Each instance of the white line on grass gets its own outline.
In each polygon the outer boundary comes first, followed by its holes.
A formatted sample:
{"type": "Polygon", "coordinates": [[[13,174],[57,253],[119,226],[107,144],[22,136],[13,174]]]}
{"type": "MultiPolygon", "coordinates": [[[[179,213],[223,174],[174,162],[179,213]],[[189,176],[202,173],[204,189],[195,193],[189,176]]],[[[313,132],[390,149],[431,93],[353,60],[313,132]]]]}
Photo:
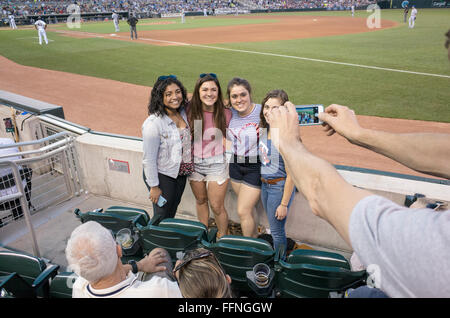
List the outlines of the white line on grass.
{"type": "Polygon", "coordinates": [[[180,42],[141,38],[141,40],[151,41],[158,42],[167,43],[177,45],[190,46],[221,50],[236,52],[254,54],[287,58],[303,60],[317,62],[335,64],[340,65],[357,67],[387,71],[405,73],[419,75],[439,77],[446,78],[450,78],[450,75],[435,74],[431,73],[417,72],[404,70],[388,68],[366,65],[333,61],[318,59],[295,56],[285,55],[272,53],[252,51],[237,49],[228,48],[197,44],[192,44],[180,42]]]}
{"type": "MultiPolygon", "coordinates": [[[[138,38],[141,40],[171,44],[185,46],[199,47],[204,48],[236,52],[270,56],[302,60],[316,62],[333,64],[340,65],[357,67],[371,69],[394,72],[404,73],[418,75],[437,77],[446,78],[450,78],[450,75],[435,74],[431,73],[417,72],[398,69],[387,68],[374,66],[349,63],[333,61],[318,59],[295,56],[286,55],[264,52],[253,51],[220,47],[206,45],[196,44],[192,44],[180,42],[163,40],[152,39],[148,38],[138,38]]],[[[129,38],[125,36],[115,35],[114,38],[129,38]]],[[[91,33],[90,35],[97,36],[91,33]]]]}

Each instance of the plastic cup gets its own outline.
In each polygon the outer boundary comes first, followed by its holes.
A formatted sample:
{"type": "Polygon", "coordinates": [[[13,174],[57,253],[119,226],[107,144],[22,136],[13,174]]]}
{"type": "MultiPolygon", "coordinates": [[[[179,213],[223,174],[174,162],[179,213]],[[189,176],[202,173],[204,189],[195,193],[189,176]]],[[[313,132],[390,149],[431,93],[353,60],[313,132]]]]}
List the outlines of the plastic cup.
{"type": "Polygon", "coordinates": [[[131,234],[131,230],[127,228],[126,228],[119,230],[116,236],[116,242],[122,246],[122,248],[128,249],[128,248],[132,247],[133,243],[133,239],[131,234]]]}
{"type": "Polygon", "coordinates": [[[270,273],[270,267],[267,265],[263,263],[257,263],[253,268],[253,272],[255,276],[255,282],[259,287],[263,287],[267,285],[269,283],[270,273]]]}

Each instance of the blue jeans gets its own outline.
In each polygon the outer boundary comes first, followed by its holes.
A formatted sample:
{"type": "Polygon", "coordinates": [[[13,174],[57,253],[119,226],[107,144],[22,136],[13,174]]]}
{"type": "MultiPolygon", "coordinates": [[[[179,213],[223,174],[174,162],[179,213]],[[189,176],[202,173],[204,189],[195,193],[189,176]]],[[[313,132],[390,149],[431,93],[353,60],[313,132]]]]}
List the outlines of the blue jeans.
{"type": "MultiPolygon", "coordinates": [[[[285,225],[287,216],[282,220],[278,220],[275,215],[275,213],[282,200],[284,190],[285,180],[281,180],[276,184],[268,184],[263,182],[261,188],[261,200],[268,219],[269,224],[275,251],[282,243],[284,246],[284,251],[286,251],[287,241],[285,229],[285,225]]],[[[295,190],[292,191],[291,197],[288,204],[288,211],[295,195],[295,190]]]]}

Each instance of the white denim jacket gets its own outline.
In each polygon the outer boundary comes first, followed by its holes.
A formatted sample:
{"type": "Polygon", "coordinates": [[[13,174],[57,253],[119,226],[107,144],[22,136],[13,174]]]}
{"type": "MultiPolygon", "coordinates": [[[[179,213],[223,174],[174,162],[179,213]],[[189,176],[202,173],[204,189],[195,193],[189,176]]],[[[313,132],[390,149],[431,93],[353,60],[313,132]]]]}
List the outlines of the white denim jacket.
{"type": "MultiPolygon", "coordinates": [[[[173,178],[177,178],[179,172],[182,155],[182,143],[179,131],[175,123],[166,115],[158,116],[152,113],[144,122],[142,126],[143,146],[143,166],[147,183],[150,187],[159,186],[158,172],[173,178]]],[[[184,108],[179,113],[188,125],[186,113],[184,108]]]]}

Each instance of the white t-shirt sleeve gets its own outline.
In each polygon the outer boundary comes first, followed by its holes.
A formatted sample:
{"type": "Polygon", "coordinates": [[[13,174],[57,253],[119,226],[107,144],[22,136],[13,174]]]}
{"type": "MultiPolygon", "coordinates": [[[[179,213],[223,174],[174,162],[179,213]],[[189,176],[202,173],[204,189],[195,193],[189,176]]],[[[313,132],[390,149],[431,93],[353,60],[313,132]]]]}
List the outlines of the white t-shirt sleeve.
{"type": "Polygon", "coordinates": [[[368,265],[375,269],[379,269],[378,275],[380,286],[376,286],[392,297],[450,297],[450,230],[450,210],[442,212],[436,212],[430,209],[412,209],[401,206],[381,196],[373,195],[365,198],[356,204],[350,217],[349,234],[353,249],[367,269],[368,265]]]}

